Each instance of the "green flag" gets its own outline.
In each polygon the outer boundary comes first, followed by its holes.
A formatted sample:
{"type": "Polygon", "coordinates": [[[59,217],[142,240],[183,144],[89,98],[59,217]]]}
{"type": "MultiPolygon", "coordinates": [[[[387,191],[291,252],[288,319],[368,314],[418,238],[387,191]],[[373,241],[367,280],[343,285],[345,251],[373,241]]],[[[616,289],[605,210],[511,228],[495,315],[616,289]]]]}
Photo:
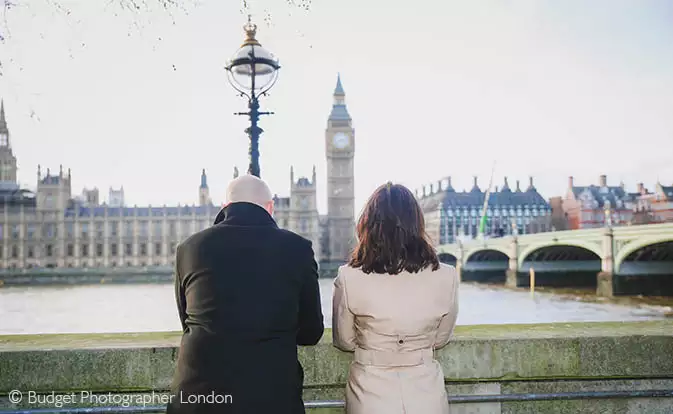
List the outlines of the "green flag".
{"type": "Polygon", "coordinates": [[[492,171],[488,187],[486,190],[479,228],[479,233],[483,238],[485,234],[486,221],[487,215],[488,203],[493,182],[493,178],[495,166],[495,161],[493,164],[492,171]]]}
{"type": "Polygon", "coordinates": [[[484,203],[482,212],[481,221],[480,219],[479,234],[483,235],[485,234],[485,230],[487,215],[488,202],[490,194],[490,185],[489,187],[486,191],[484,203]]]}

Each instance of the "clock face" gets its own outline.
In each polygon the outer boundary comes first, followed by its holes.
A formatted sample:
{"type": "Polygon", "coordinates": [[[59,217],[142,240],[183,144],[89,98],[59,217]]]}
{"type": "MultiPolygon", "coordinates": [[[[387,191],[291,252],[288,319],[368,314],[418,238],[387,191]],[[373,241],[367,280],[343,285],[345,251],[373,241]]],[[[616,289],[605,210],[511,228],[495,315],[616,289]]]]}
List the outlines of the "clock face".
{"type": "Polygon", "coordinates": [[[341,149],[342,149],[348,146],[349,142],[349,137],[345,134],[341,132],[338,133],[333,136],[333,143],[336,148],[341,149]]]}

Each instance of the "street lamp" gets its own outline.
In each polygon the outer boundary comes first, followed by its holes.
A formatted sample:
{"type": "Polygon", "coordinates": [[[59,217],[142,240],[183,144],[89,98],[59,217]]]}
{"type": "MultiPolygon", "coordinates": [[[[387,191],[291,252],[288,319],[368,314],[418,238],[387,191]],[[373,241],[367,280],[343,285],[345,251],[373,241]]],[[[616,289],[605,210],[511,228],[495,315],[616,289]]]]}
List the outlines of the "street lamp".
{"type": "Polygon", "coordinates": [[[609,228],[612,226],[611,214],[611,210],[609,204],[607,207],[606,205],[604,212],[605,226],[609,228]]]}
{"type": "Polygon", "coordinates": [[[277,80],[279,65],[274,55],[262,47],[256,39],[257,26],[251,22],[250,16],[248,16],[248,23],[243,27],[247,37],[242,45],[227,64],[225,68],[227,72],[229,82],[241,95],[248,98],[249,111],[235,113],[235,115],[249,115],[251,126],[245,130],[250,139],[250,162],[248,173],[255,176],[260,177],[259,155],[259,137],[263,130],[257,125],[260,115],[274,114],[270,112],[259,112],[258,97],[267,93],[277,80]]]}

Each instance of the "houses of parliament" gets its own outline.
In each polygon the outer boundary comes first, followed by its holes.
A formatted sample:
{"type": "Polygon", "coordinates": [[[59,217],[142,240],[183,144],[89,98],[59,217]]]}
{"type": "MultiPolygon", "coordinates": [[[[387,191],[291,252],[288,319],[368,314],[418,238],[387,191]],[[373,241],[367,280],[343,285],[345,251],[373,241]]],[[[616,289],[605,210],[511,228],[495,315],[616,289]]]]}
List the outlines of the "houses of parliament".
{"type": "MultiPolygon", "coordinates": [[[[86,190],[78,197],[73,197],[71,182],[71,171],[43,169],[38,165],[36,192],[20,188],[17,181],[17,158],[13,152],[3,102],[0,106],[0,269],[138,267],[173,266],[176,246],[192,234],[211,226],[220,208],[211,202],[206,173],[202,171],[198,193],[199,205],[129,207],[125,205],[123,187],[117,190],[110,189],[107,203],[100,204],[98,189],[86,190]]],[[[290,166],[290,196],[284,197],[274,196],[275,207],[274,218],[279,226],[295,232],[312,241],[316,259],[323,270],[333,269],[345,262],[353,246],[355,225],[354,208],[354,165],[355,137],[351,118],[346,106],[344,89],[339,77],[333,95],[333,102],[325,133],[327,171],[328,215],[319,215],[317,208],[317,178],[314,166],[312,177],[296,177],[290,166]]]]}

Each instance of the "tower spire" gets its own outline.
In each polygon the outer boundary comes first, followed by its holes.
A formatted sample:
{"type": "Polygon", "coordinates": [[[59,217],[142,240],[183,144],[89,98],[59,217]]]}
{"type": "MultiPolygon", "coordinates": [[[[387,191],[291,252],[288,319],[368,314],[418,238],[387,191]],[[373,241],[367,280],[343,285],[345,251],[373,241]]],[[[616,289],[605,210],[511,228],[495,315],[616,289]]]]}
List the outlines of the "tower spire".
{"type": "Polygon", "coordinates": [[[339,73],[337,77],[337,83],[333,95],[333,103],[332,110],[329,117],[329,121],[350,121],[351,119],[346,106],[345,99],[345,94],[343,86],[341,80],[339,73]]]}
{"type": "Polygon", "coordinates": [[[345,96],[345,92],[343,88],[340,76],[340,73],[338,73],[337,82],[334,92],[334,95],[337,96],[345,96]]]}
{"type": "Polygon", "coordinates": [[[208,188],[207,182],[207,178],[205,169],[206,168],[202,169],[201,180],[200,188],[208,188]]]}
{"type": "Polygon", "coordinates": [[[0,101],[0,147],[10,147],[9,135],[9,131],[7,125],[5,114],[4,105],[4,99],[0,101]]]}
{"type": "Polygon", "coordinates": [[[0,101],[0,131],[3,131],[7,129],[4,106],[4,99],[3,99],[1,100],[0,101]]]}

